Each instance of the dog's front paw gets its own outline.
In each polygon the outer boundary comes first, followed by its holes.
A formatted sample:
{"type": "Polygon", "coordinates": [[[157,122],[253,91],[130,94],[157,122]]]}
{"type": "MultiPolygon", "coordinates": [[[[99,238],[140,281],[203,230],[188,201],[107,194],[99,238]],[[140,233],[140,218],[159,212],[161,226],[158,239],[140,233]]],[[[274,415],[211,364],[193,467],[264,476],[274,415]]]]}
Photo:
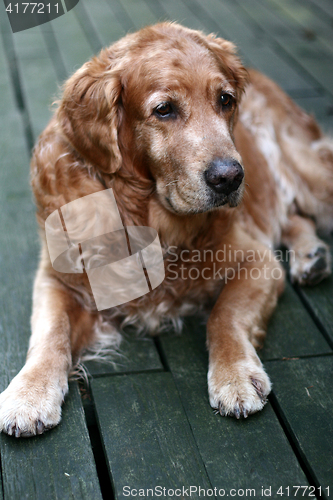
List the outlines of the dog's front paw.
{"type": "Polygon", "coordinates": [[[215,409],[217,409],[222,416],[233,416],[238,419],[241,417],[247,418],[248,415],[261,410],[267,401],[267,397],[271,390],[271,383],[261,364],[257,364],[250,360],[239,362],[231,367],[227,368],[220,366],[210,369],[208,373],[208,386],[210,405],[215,409]]]}
{"type": "Polygon", "coordinates": [[[296,253],[293,259],[290,259],[290,274],[292,282],[302,285],[315,285],[331,274],[331,257],[329,248],[324,242],[319,242],[319,244],[315,246],[308,251],[300,252],[296,253]]]}
{"type": "Polygon", "coordinates": [[[16,437],[30,437],[50,429],[58,424],[61,419],[61,407],[64,397],[68,390],[68,385],[67,381],[62,384],[58,382],[54,383],[32,380],[33,378],[20,373],[13,380],[6,390],[0,394],[0,431],[16,437]]]}

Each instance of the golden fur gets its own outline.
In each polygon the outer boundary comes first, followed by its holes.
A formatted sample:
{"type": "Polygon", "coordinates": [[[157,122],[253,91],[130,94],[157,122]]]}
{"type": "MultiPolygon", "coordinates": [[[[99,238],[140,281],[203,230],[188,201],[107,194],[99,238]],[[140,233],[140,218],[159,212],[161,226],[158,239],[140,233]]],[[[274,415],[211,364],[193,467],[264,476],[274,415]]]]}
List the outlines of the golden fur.
{"type": "Polygon", "coordinates": [[[180,317],[213,305],[207,326],[207,341],[209,349],[208,391],[211,405],[223,415],[246,416],[263,408],[271,386],[255,350],[262,344],[268,320],[283,289],[284,273],[273,253],[273,248],[282,243],[295,253],[291,266],[291,277],[302,284],[315,284],[330,273],[329,248],[315,235],[315,224],[331,230],[333,210],[333,144],[320,130],[314,119],[298,108],[277,85],[258,72],[245,70],[230,42],[170,23],[162,23],[129,35],[105,50],[88,62],[67,81],[57,111],[36,145],[31,167],[31,177],[43,245],[41,261],[35,282],[31,340],[26,365],[0,397],[0,426],[2,431],[18,436],[34,435],[54,426],[60,421],[62,400],[68,389],[67,378],[73,362],[92,343],[117,343],[119,325],[124,321],[157,333],[165,319],[177,324],[180,317]],[[164,252],[166,278],[158,288],[141,298],[108,311],[97,313],[86,274],[60,274],[52,268],[46,247],[44,233],[45,220],[53,211],[73,200],[112,187],[124,225],[150,226],[157,229],[164,252]],[[228,195],[217,194],[205,181],[208,168],[217,159],[230,161],[245,173],[245,179],[228,195]],[[161,103],[171,112],[166,119],[157,112],[161,103]],[[226,96],[226,104],[220,104],[221,95],[226,96]]]}

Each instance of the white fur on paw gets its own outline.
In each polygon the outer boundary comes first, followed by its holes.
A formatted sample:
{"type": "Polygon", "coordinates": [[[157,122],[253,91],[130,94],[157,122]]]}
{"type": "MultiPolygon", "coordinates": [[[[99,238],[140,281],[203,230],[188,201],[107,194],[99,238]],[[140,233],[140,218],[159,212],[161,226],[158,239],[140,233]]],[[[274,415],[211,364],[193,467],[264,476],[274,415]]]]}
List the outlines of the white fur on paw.
{"type": "Polygon", "coordinates": [[[18,374],[4,392],[0,394],[0,431],[16,437],[30,437],[50,429],[58,424],[61,419],[61,405],[65,395],[68,390],[68,384],[62,387],[59,383],[47,383],[39,382],[31,385],[26,377],[18,374]]]}
{"type": "Polygon", "coordinates": [[[267,397],[271,390],[271,383],[268,376],[261,365],[261,366],[251,360],[247,360],[234,365],[226,371],[222,367],[218,367],[214,370],[210,369],[208,373],[208,386],[210,405],[215,409],[217,409],[222,416],[234,416],[238,419],[241,417],[247,418],[248,415],[262,410],[267,401],[267,397]]]}
{"type": "Polygon", "coordinates": [[[303,254],[297,253],[294,259],[290,259],[290,274],[292,282],[302,285],[315,285],[331,274],[331,257],[329,248],[324,242],[320,242],[309,251],[303,254]]]}

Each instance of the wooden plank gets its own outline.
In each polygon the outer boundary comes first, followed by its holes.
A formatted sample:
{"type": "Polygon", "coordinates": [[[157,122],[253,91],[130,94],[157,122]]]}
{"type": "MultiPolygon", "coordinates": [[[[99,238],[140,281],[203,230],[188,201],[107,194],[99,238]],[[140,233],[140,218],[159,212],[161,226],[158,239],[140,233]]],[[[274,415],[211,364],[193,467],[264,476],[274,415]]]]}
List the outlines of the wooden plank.
{"type": "Polygon", "coordinates": [[[227,489],[251,487],[255,489],[258,496],[263,485],[271,486],[275,489],[282,485],[295,484],[308,484],[303,474],[270,405],[266,406],[263,411],[244,420],[220,417],[209,407],[206,377],[208,358],[205,346],[205,335],[203,327],[198,328],[198,319],[191,318],[183,335],[166,335],[161,338],[161,344],[167,361],[177,387],[194,436],[210,480],[214,487],[227,489]]]}
{"type": "Polygon", "coordinates": [[[135,26],[131,18],[128,14],[126,10],[123,6],[120,0],[107,0],[107,2],[112,13],[115,18],[122,27],[125,32],[135,31],[135,26]]]}
{"type": "MultiPolygon", "coordinates": [[[[127,375],[96,379],[92,381],[92,392],[97,412],[97,416],[113,482],[116,499],[126,498],[125,486],[135,489],[153,489],[160,486],[174,489],[196,485],[206,489],[211,487],[191,432],[178,395],[170,374],[165,373],[127,375]]],[[[199,498],[198,494],[193,494],[192,498],[199,498]]]]}
{"type": "Polygon", "coordinates": [[[57,75],[47,52],[42,34],[39,27],[31,29],[14,34],[14,43],[17,56],[18,64],[21,75],[21,82],[27,109],[32,125],[34,140],[41,133],[52,115],[51,104],[59,92],[58,84],[61,80],[57,81],[57,75]],[[38,93],[35,89],[38,81],[38,93]],[[29,45],[29,52],[25,49],[29,45]],[[36,55],[34,52],[34,46],[36,49],[36,55]]]}
{"type": "Polygon", "coordinates": [[[326,18],[329,22],[333,17],[333,5],[331,1],[332,0],[311,0],[311,2],[314,6],[316,11],[322,13],[326,18]]]}
{"type": "Polygon", "coordinates": [[[156,17],[148,7],[144,0],[120,0],[120,2],[127,14],[129,18],[131,18],[134,27],[136,31],[137,30],[147,25],[156,23],[158,19],[156,17]]]}
{"type": "Polygon", "coordinates": [[[224,488],[228,493],[232,488],[241,489],[251,488],[255,490],[256,496],[260,496],[261,488],[272,487],[273,498],[277,498],[276,492],[280,486],[284,487],[294,484],[308,484],[307,480],[269,403],[260,413],[252,415],[247,419],[239,420],[218,415],[210,408],[207,397],[206,372],[202,371],[187,372],[183,371],[173,374],[180,396],[208,475],[213,487],[224,488]]]}
{"type": "MultiPolygon", "coordinates": [[[[164,7],[164,3],[162,3],[158,0],[143,0],[146,2],[147,6],[151,11],[159,22],[165,21],[169,21],[171,20],[165,8],[164,7]]],[[[169,1],[168,3],[170,3],[170,0],[169,1]]]]}
{"type": "Polygon", "coordinates": [[[284,57],[288,61],[293,61],[293,63],[300,73],[309,79],[315,87],[321,87],[327,91],[332,97],[333,93],[333,74],[330,69],[331,67],[332,59],[329,51],[315,40],[308,42],[297,37],[297,34],[284,25],[279,18],[267,5],[259,0],[252,0],[245,2],[226,0],[229,8],[234,9],[235,13],[245,22],[250,22],[250,26],[252,25],[259,26],[266,35],[261,41],[272,44],[277,43],[277,49],[284,57]]]}
{"type": "MultiPolygon", "coordinates": [[[[30,333],[30,324],[32,284],[36,268],[39,251],[35,210],[31,195],[29,183],[29,159],[20,115],[17,111],[11,90],[12,84],[8,74],[2,45],[0,45],[0,65],[3,69],[0,80],[2,119],[0,123],[0,200],[2,208],[0,223],[0,326],[2,346],[0,353],[0,391],[4,390],[10,381],[24,364],[30,333]]],[[[60,427],[43,436],[26,440],[17,440],[2,434],[0,438],[1,464],[5,498],[16,499],[32,498],[37,499],[54,498],[101,499],[98,480],[83,414],[80,398],[76,384],[71,384],[70,394],[64,406],[63,421],[60,427]]]]}
{"type": "Polygon", "coordinates": [[[206,345],[206,322],[204,318],[194,316],[186,318],[182,332],[180,334],[173,332],[167,332],[159,336],[159,340],[168,364],[168,367],[172,373],[183,371],[200,372],[208,370],[208,351],[206,345]]]}
{"type": "Polygon", "coordinates": [[[106,46],[116,41],[125,35],[129,31],[134,31],[146,25],[155,23],[158,19],[143,0],[135,0],[113,1],[103,0],[97,3],[89,2],[89,0],[83,0],[82,4],[89,16],[92,25],[99,35],[104,46],[106,46]]]}
{"type": "MultiPolygon", "coordinates": [[[[332,275],[326,279],[318,287],[299,287],[298,292],[318,320],[320,325],[325,331],[331,345],[333,346],[333,278],[332,275]]],[[[331,246],[333,256],[333,236],[325,239],[331,246]]]]}
{"type": "Polygon", "coordinates": [[[333,383],[333,356],[320,357],[289,361],[267,363],[268,372],[272,378],[274,386],[274,391],[280,412],[294,438],[294,442],[299,449],[309,469],[315,476],[317,485],[321,485],[323,493],[322,498],[328,498],[326,487],[333,488],[333,424],[331,416],[333,411],[332,387],[333,383]]]}
{"type": "MultiPolygon", "coordinates": [[[[36,268],[39,249],[36,224],[31,196],[26,190],[12,189],[7,183],[7,197],[2,196],[6,210],[6,215],[2,214],[0,225],[1,266],[0,271],[1,286],[0,297],[0,324],[2,343],[2,347],[0,355],[1,366],[0,375],[0,391],[4,390],[9,382],[24,364],[30,335],[30,324],[32,284],[36,268]]],[[[14,137],[18,138],[19,122],[13,131],[14,137]]],[[[12,161],[15,160],[15,153],[12,149],[12,161]]],[[[1,170],[5,163],[1,162],[1,170]]],[[[18,147],[15,152],[20,152],[18,147]]]]}
{"type": "MultiPolygon", "coordinates": [[[[59,48],[59,50],[68,70],[68,73],[71,73],[85,62],[92,57],[93,53],[91,49],[91,45],[96,46],[97,51],[102,47],[101,40],[98,47],[95,39],[99,39],[98,31],[94,29],[94,25],[90,20],[90,16],[86,15],[86,8],[83,3],[80,7],[57,19],[58,23],[52,23],[52,28],[49,23],[41,27],[43,33],[47,36],[54,32],[59,48]],[[86,22],[89,18],[89,27],[90,31],[87,33],[88,39],[84,33],[78,19],[86,22]],[[76,43],[71,43],[74,38],[76,43]]],[[[110,25],[109,21],[111,14],[110,6],[118,9],[125,13],[126,18],[133,17],[135,24],[135,30],[147,24],[154,23],[155,19],[143,1],[136,0],[135,6],[131,0],[127,1],[108,4],[102,2],[98,9],[100,14],[96,13],[95,4],[90,3],[90,13],[93,15],[92,19],[103,19],[106,27],[107,25],[108,40],[110,36],[110,25]]],[[[100,30],[99,21],[96,24],[100,30]]],[[[110,43],[107,39],[105,43],[110,43]]]]}
{"type": "MultiPolygon", "coordinates": [[[[235,43],[240,50],[241,57],[247,65],[255,68],[263,72],[272,78],[288,92],[292,94],[297,92],[306,93],[310,92],[312,88],[311,84],[302,77],[299,73],[268,45],[262,43],[262,32],[254,27],[243,21],[233,10],[227,2],[220,2],[217,0],[208,0],[200,4],[200,10],[199,14],[205,24],[205,30],[217,32],[221,36],[235,43]],[[221,23],[217,22],[216,19],[227,19],[229,22],[221,23]]],[[[193,14],[198,10],[198,3],[191,0],[182,0],[192,7],[193,14]]]]}
{"type": "MultiPolygon", "coordinates": [[[[52,23],[49,22],[40,26],[39,27],[40,31],[42,34],[48,55],[52,62],[57,78],[58,82],[62,83],[66,79],[68,75],[68,69],[66,68],[65,63],[60,52],[58,42],[54,32],[52,23]]],[[[70,46],[73,46],[72,42],[70,46]]],[[[69,51],[72,49],[68,49],[69,51]]]]}
{"type": "MultiPolygon", "coordinates": [[[[265,361],[271,359],[296,357],[309,355],[329,353],[333,351],[326,341],[305,309],[301,301],[289,283],[286,283],[285,291],[279,301],[278,307],[271,318],[268,329],[268,334],[263,348],[260,352],[260,357],[265,361]]],[[[321,284],[315,289],[319,292],[321,284]]]]}
{"type": "MultiPolygon", "coordinates": [[[[92,49],[93,53],[99,52],[103,44],[99,32],[96,27],[92,19],[88,14],[85,3],[81,1],[75,7],[74,13],[83,30],[88,41],[92,49]]],[[[95,2],[93,7],[102,7],[106,4],[102,1],[100,2],[95,2]]],[[[110,32],[110,25],[109,30],[110,32]]]]}
{"type": "MultiPolygon", "coordinates": [[[[0,324],[2,343],[2,348],[0,352],[0,391],[2,391],[24,362],[30,332],[29,323],[31,307],[32,282],[36,267],[38,251],[36,224],[29,183],[29,161],[21,118],[15,104],[13,89],[1,39],[0,44],[0,65],[3,70],[1,74],[1,101],[0,144],[1,151],[0,164],[0,200],[2,208],[0,220],[0,324]]],[[[4,8],[1,3],[0,9],[4,8]]]]}
{"type": "Polygon", "coordinates": [[[162,19],[165,19],[171,21],[175,21],[188,27],[193,29],[197,29],[207,31],[207,27],[203,19],[199,16],[193,13],[184,2],[176,0],[168,0],[167,2],[159,1],[156,2],[159,6],[158,10],[155,5],[153,8],[152,4],[155,4],[155,0],[145,0],[150,9],[158,14],[158,11],[161,11],[162,19]],[[164,12],[166,14],[162,14],[164,12]]]}
{"type": "Polygon", "coordinates": [[[134,331],[132,334],[126,333],[123,334],[123,339],[118,352],[113,355],[111,354],[105,357],[104,361],[88,361],[83,364],[88,371],[89,375],[94,377],[109,374],[150,371],[159,371],[163,370],[162,364],[153,340],[148,337],[143,338],[136,335],[134,331]]]}
{"type": "Polygon", "coordinates": [[[13,34],[12,34],[8,19],[3,5],[1,3],[1,27],[6,36],[10,36],[12,38],[18,73],[20,77],[20,81],[23,98],[26,107],[25,111],[31,120],[32,134],[35,139],[44,128],[52,114],[51,105],[58,92],[57,74],[54,70],[41,30],[39,26],[13,34]],[[36,84],[38,81],[38,93],[36,90],[36,84]]]}
{"type": "MultiPolygon", "coordinates": [[[[209,407],[206,376],[208,365],[208,357],[205,342],[205,328],[202,320],[200,325],[197,318],[190,318],[187,322],[184,332],[180,335],[171,334],[162,336],[160,340],[164,355],[179,392],[199,450],[203,459],[211,484],[219,488],[243,488],[247,485],[256,490],[257,494],[263,485],[271,486],[276,492],[280,485],[308,484],[269,403],[263,411],[244,420],[220,417],[209,407]]],[[[281,349],[281,339],[275,338],[276,350],[281,349]]],[[[283,330],[286,339],[284,347],[288,350],[288,337],[283,330]]],[[[295,345],[299,340],[299,334],[295,331],[295,345]]],[[[299,318],[294,317],[294,327],[299,318]]],[[[295,295],[291,302],[297,302],[295,295]]],[[[297,313],[302,314],[301,307],[297,313]]],[[[311,353],[313,346],[307,351],[311,353]]],[[[327,350],[325,343],[323,348],[327,350]]],[[[315,333],[320,337],[319,332],[315,333]]]]}
{"type": "Polygon", "coordinates": [[[78,388],[76,383],[71,383],[70,392],[63,410],[63,420],[59,426],[43,435],[32,438],[19,440],[2,434],[0,440],[2,456],[2,466],[5,498],[11,499],[58,500],[76,499],[81,500],[98,500],[102,499],[87,429],[85,425],[84,415],[78,388]]]}
{"type": "MultiPolygon", "coordinates": [[[[82,4],[91,22],[92,26],[99,36],[103,45],[104,46],[108,46],[126,34],[126,32],[112,13],[109,5],[108,0],[100,0],[97,2],[90,0],[80,0],[79,4],[82,4]]],[[[76,14],[79,20],[83,20],[82,15],[79,14],[76,7],[73,12],[76,14]]]]}
{"type": "MultiPolygon", "coordinates": [[[[54,50],[58,50],[60,56],[64,63],[66,73],[64,79],[84,64],[87,60],[91,58],[93,54],[91,47],[75,15],[74,10],[72,10],[65,15],[58,18],[54,21],[40,26],[40,29],[46,39],[50,38],[50,44],[55,39],[56,43],[52,43],[54,50]]],[[[62,73],[57,70],[58,80],[62,81],[62,73]]]]}
{"type": "MultiPolygon", "coordinates": [[[[2,391],[24,363],[30,331],[29,324],[31,305],[32,282],[38,254],[36,229],[31,197],[18,193],[20,201],[16,197],[10,202],[6,203],[6,217],[1,217],[1,256],[6,265],[2,265],[0,273],[2,285],[1,289],[0,304],[2,348],[1,353],[0,387],[2,391]],[[13,221],[17,226],[13,232],[13,221]]],[[[53,463],[54,448],[49,446],[49,441],[40,440],[34,441],[34,447],[29,449],[30,440],[22,440],[22,453],[18,453],[14,439],[3,436],[0,442],[1,455],[4,474],[4,488],[10,498],[32,498],[32,481],[36,475],[29,478],[36,466],[43,481],[36,479],[38,492],[43,485],[58,484],[59,469],[53,463]],[[36,462],[35,456],[44,456],[46,462],[36,462]],[[23,453],[25,468],[22,467],[23,453]],[[28,448],[24,447],[25,442],[28,448]]],[[[91,491],[98,491],[98,482],[92,457],[88,460],[89,442],[83,438],[86,430],[83,418],[79,418],[78,411],[82,412],[80,400],[76,397],[71,404],[67,399],[64,405],[64,424],[61,428],[61,434],[54,438],[60,448],[66,449],[70,443],[72,454],[69,473],[73,470],[81,471],[79,490],[76,491],[75,498],[92,498],[88,482],[94,477],[94,486],[91,491]],[[84,491],[81,487],[81,479],[87,481],[87,494],[83,495],[84,491]],[[75,442],[79,443],[80,451],[77,455],[77,464],[75,464],[77,446],[75,442]],[[84,467],[80,459],[85,456],[84,467]]],[[[36,498],[72,498],[72,490],[76,486],[69,483],[66,487],[68,491],[61,489],[59,496],[46,495],[44,489],[36,498]]],[[[71,387],[70,399],[74,397],[72,393],[75,388],[71,387]]],[[[54,430],[49,433],[53,435],[58,430],[54,430]]],[[[76,481],[77,471],[72,480],[76,481]]],[[[14,137],[17,137],[18,126],[14,137]]],[[[11,157],[16,158],[13,151],[11,157]]],[[[59,462],[65,461],[63,456],[59,462]]],[[[100,497],[96,492],[96,499],[100,497]]]]}
{"type": "Polygon", "coordinates": [[[298,1],[300,0],[268,0],[268,5],[274,8],[281,21],[288,27],[288,31],[290,31],[298,33],[300,37],[310,41],[319,40],[318,47],[325,47],[333,56],[333,50],[332,41],[333,33],[332,26],[330,26],[320,18],[313,15],[313,14],[307,5],[298,1]]]}

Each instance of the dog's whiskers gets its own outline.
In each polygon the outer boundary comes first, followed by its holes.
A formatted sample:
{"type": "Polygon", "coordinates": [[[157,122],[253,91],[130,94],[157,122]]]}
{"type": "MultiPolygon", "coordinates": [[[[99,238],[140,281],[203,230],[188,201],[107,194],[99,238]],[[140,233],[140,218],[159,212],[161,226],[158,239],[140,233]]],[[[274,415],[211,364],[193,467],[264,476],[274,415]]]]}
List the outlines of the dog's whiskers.
{"type": "Polygon", "coordinates": [[[167,187],[173,184],[175,184],[179,181],[177,179],[173,181],[168,182],[170,183],[165,184],[165,187],[167,187]]]}

